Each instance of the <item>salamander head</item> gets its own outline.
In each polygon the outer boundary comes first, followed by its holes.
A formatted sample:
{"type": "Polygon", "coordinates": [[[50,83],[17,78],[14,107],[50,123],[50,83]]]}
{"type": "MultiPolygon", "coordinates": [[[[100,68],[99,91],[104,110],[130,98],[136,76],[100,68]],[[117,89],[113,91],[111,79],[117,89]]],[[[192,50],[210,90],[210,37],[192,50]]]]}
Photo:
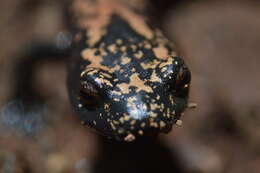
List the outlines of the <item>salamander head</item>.
{"type": "Polygon", "coordinates": [[[190,80],[190,73],[183,60],[177,57],[169,57],[169,58],[152,63],[150,63],[148,69],[139,72],[132,70],[127,71],[127,73],[123,75],[112,70],[108,71],[96,68],[86,67],[81,73],[79,89],[78,106],[80,110],[80,114],[81,118],[86,125],[93,127],[102,134],[122,140],[130,141],[134,139],[138,136],[147,136],[157,134],[161,132],[168,133],[171,129],[173,124],[179,119],[181,114],[186,107],[190,80]]]}

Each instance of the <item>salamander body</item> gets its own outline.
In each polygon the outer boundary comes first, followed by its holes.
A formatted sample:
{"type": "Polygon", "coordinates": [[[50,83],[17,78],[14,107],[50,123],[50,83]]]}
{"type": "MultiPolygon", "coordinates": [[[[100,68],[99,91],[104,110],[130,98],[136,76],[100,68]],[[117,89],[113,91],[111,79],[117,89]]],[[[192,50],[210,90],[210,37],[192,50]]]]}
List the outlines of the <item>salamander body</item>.
{"type": "Polygon", "coordinates": [[[143,14],[141,2],[138,4],[133,4],[123,0],[72,0],[70,7],[71,22],[73,25],[73,50],[69,66],[68,77],[68,89],[70,98],[73,106],[81,120],[83,125],[87,125],[103,135],[121,140],[132,141],[141,136],[157,135],[162,132],[166,133],[170,131],[174,123],[178,122],[182,113],[187,106],[187,102],[191,75],[189,70],[183,61],[174,50],[171,42],[164,36],[160,30],[150,25],[143,14]]]}

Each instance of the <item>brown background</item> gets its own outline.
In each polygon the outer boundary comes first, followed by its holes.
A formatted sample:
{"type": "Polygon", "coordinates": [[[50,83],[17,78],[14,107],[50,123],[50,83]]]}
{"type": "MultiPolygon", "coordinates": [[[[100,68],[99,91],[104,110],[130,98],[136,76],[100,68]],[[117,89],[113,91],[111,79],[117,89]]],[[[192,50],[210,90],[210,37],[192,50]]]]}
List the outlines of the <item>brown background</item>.
{"type": "MultiPolygon", "coordinates": [[[[260,5],[258,1],[204,0],[193,0],[175,4],[163,18],[163,28],[165,32],[176,44],[180,53],[189,66],[192,72],[192,83],[190,101],[198,103],[198,108],[194,110],[187,110],[183,120],[183,127],[174,127],[170,134],[161,136],[162,140],[176,152],[182,166],[187,173],[243,173],[247,172],[254,173],[260,172],[260,84],[259,76],[260,72],[260,5]]],[[[70,109],[66,93],[65,82],[65,69],[64,64],[55,64],[47,62],[40,65],[35,77],[34,85],[48,99],[49,113],[50,120],[48,126],[35,138],[21,136],[17,131],[0,128],[0,172],[7,172],[11,170],[15,172],[49,172],[53,173],[66,172],[89,172],[93,161],[97,155],[99,143],[96,137],[93,133],[78,125],[70,109]]],[[[3,109],[8,102],[9,97],[14,87],[14,65],[26,46],[33,39],[44,39],[51,42],[57,33],[65,28],[62,22],[62,11],[60,2],[56,1],[8,0],[1,0],[0,6],[0,104],[3,109]]]]}

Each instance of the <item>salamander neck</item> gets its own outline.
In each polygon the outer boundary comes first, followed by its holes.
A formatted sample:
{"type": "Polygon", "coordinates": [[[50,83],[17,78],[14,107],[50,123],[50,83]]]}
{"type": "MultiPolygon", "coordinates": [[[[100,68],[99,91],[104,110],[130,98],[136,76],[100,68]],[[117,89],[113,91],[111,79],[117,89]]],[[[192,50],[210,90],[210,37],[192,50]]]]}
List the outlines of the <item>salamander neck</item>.
{"type": "Polygon", "coordinates": [[[129,23],[134,30],[141,35],[149,39],[153,38],[153,31],[147,26],[146,22],[146,18],[143,14],[145,1],[143,0],[137,0],[132,1],[122,0],[72,0],[71,11],[74,17],[78,29],[83,30],[87,30],[86,35],[88,38],[87,43],[89,47],[93,47],[103,36],[107,34],[106,28],[110,24],[113,17],[115,15],[119,16],[129,23]],[[133,3],[136,1],[139,3],[133,3]]]}

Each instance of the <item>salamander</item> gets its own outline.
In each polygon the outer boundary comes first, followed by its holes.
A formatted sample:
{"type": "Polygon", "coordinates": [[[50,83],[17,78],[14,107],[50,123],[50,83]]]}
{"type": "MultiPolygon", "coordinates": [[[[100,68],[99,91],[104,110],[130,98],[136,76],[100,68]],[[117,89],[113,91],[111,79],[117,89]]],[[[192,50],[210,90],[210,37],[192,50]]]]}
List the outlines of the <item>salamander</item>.
{"type": "Polygon", "coordinates": [[[145,0],[139,0],[130,1],[124,0],[72,0],[69,5],[69,23],[71,27],[73,35],[72,51],[68,69],[68,92],[73,108],[79,116],[82,124],[94,129],[99,133],[108,137],[129,142],[134,140],[142,136],[154,136],[160,133],[168,133],[172,128],[173,124],[181,124],[180,118],[187,106],[191,75],[190,71],[184,61],[177,54],[173,44],[166,38],[160,30],[147,21],[147,17],[145,14],[145,0]]]}

